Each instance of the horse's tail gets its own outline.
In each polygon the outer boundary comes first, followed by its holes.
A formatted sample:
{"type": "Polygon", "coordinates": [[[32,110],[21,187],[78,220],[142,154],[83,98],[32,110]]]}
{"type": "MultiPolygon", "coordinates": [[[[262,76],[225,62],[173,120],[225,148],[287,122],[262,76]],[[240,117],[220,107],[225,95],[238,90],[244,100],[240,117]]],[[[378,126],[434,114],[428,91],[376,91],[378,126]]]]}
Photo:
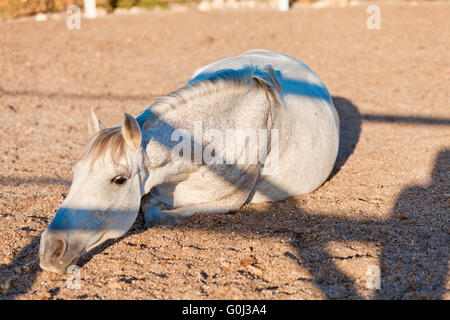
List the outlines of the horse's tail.
{"type": "Polygon", "coordinates": [[[262,86],[271,96],[274,99],[276,108],[283,105],[283,101],[281,91],[281,86],[275,71],[269,64],[261,68],[254,68],[252,74],[252,78],[258,82],[258,84],[262,86]]]}

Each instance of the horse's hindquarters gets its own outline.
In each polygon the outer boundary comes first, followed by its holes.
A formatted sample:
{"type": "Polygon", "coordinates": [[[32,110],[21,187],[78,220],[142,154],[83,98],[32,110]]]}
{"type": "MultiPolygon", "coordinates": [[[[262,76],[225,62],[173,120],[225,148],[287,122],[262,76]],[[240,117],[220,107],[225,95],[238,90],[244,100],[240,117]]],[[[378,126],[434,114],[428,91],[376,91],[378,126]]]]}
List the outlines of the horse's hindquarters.
{"type": "MultiPolygon", "coordinates": [[[[337,114],[332,103],[325,100],[317,100],[299,97],[287,96],[285,100],[287,106],[278,112],[275,129],[279,129],[278,160],[278,170],[271,170],[268,175],[261,175],[258,181],[254,195],[251,200],[252,204],[267,201],[279,201],[296,195],[309,193],[321,186],[331,173],[337,156],[339,144],[339,122],[336,116],[337,114]]],[[[276,152],[272,149],[271,153],[276,152]]]]}

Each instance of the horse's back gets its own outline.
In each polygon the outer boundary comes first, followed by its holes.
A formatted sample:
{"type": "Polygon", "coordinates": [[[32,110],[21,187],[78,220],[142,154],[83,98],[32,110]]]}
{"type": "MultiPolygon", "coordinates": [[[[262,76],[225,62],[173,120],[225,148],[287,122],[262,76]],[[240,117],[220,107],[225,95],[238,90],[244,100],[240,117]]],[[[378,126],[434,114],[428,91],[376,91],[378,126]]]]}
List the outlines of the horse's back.
{"type": "Polygon", "coordinates": [[[189,83],[204,80],[214,76],[218,72],[229,69],[238,71],[253,66],[258,68],[262,68],[269,65],[273,68],[282,89],[281,95],[292,104],[287,107],[300,105],[307,101],[313,101],[316,103],[324,103],[324,106],[328,107],[337,125],[339,124],[339,120],[329,93],[326,87],[322,81],[306,64],[295,58],[285,54],[263,49],[255,49],[238,56],[226,58],[212,63],[197,69],[189,79],[189,83]]]}
{"type": "Polygon", "coordinates": [[[285,54],[262,49],[255,49],[238,56],[226,58],[212,63],[202,67],[195,71],[188,82],[200,81],[209,78],[219,71],[227,69],[238,70],[249,68],[249,66],[262,67],[269,65],[274,69],[284,93],[285,94],[301,93],[324,99],[329,99],[329,95],[325,86],[318,76],[301,61],[285,54]]]}

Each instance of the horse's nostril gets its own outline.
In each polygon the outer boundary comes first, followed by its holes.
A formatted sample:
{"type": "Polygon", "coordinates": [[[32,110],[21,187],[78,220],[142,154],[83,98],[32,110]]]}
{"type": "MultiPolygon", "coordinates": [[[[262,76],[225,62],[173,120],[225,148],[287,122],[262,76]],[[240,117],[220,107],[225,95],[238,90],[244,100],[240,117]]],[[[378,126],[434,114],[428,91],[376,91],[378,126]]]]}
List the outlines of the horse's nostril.
{"type": "Polygon", "coordinates": [[[60,258],[64,255],[65,251],[65,246],[66,248],[65,242],[62,240],[56,240],[56,244],[54,252],[52,254],[52,258],[56,259],[60,258]]]}

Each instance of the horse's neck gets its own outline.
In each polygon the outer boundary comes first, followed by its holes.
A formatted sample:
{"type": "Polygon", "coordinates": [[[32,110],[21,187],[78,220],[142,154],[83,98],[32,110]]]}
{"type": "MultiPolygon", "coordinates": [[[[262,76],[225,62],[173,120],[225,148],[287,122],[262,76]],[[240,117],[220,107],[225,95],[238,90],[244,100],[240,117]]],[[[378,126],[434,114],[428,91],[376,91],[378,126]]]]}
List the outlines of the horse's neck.
{"type": "Polygon", "coordinates": [[[170,105],[158,102],[149,107],[138,119],[144,138],[153,148],[147,147],[147,152],[149,156],[155,156],[159,158],[155,153],[160,152],[164,149],[172,149],[178,142],[171,140],[174,130],[183,129],[192,136],[194,135],[194,127],[201,123],[203,131],[211,129],[225,130],[226,129],[235,129],[232,127],[238,125],[242,126],[242,123],[237,123],[238,118],[232,112],[237,112],[245,114],[245,118],[251,119],[255,114],[264,113],[265,106],[261,106],[261,103],[266,104],[266,96],[264,92],[256,87],[230,85],[229,87],[223,87],[222,90],[211,90],[208,92],[197,95],[193,94],[189,95],[187,99],[179,98],[178,103],[170,105]],[[159,148],[153,145],[160,144],[159,148]]]}
{"type": "MultiPolygon", "coordinates": [[[[183,177],[183,169],[172,162],[172,150],[180,141],[172,141],[173,131],[181,129],[190,135],[192,140],[196,140],[196,131],[201,126],[202,134],[207,130],[214,129],[224,132],[229,129],[245,129],[255,127],[264,127],[267,121],[267,115],[268,105],[266,93],[258,87],[238,87],[234,86],[223,90],[212,90],[208,93],[196,96],[171,106],[162,105],[157,103],[148,108],[138,119],[143,135],[147,156],[147,168],[157,172],[159,182],[163,183],[165,179],[172,179],[174,174],[183,177]]],[[[185,166],[186,171],[191,169],[195,166],[185,166]]],[[[194,147],[190,151],[194,153],[194,147]]]]}

